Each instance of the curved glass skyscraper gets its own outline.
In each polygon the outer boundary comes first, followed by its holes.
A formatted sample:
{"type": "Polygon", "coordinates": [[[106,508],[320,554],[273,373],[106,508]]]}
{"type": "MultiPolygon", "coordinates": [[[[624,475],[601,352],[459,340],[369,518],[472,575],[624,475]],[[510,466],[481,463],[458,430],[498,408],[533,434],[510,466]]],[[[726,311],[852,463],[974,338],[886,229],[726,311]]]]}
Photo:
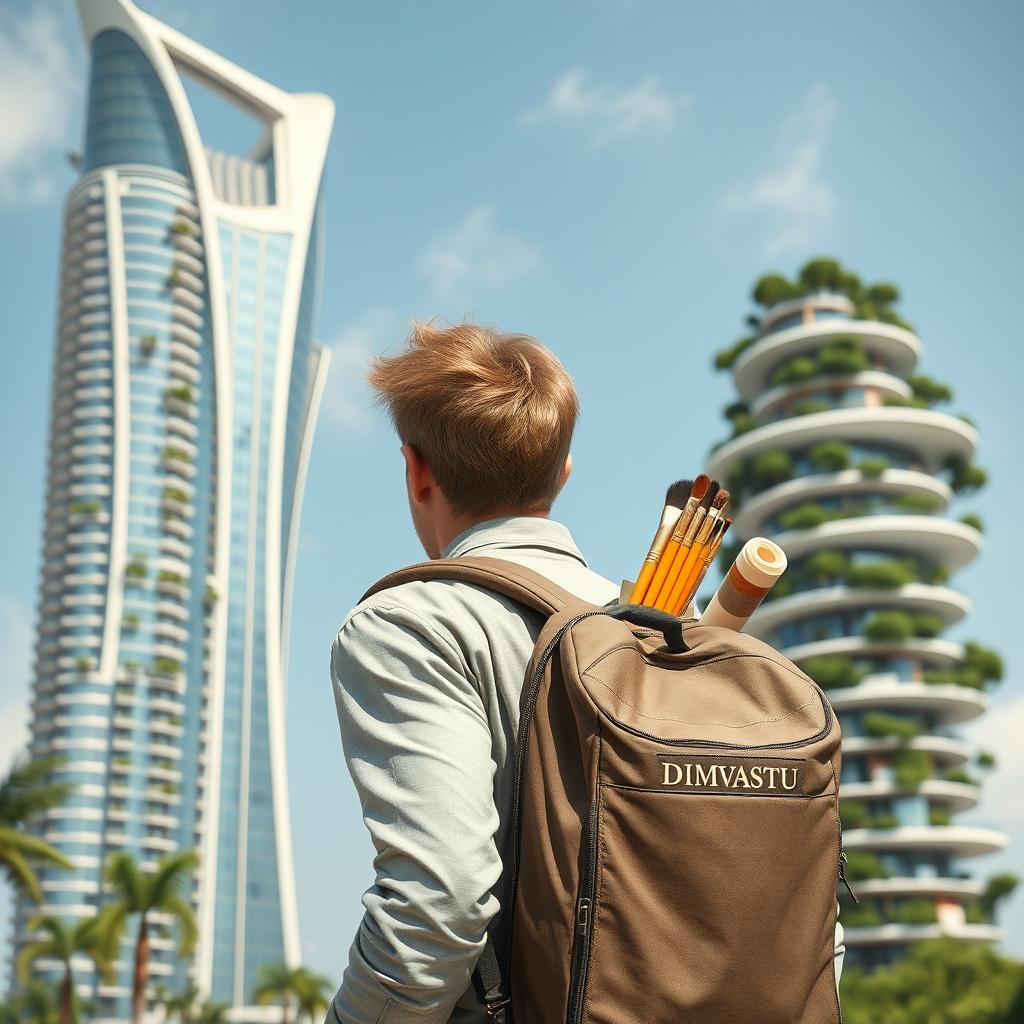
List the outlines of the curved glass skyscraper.
{"type": "MultiPolygon", "coordinates": [[[[320,180],[333,119],[333,104],[325,95],[288,95],[120,0],[81,0],[82,21],[91,56],[85,146],[65,216],[31,733],[32,755],[62,754],[75,795],[49,815],[41,832],[75,867],[43,871],[44,909],[72,920],[92,915],[103,901],[102,869],[109,855],[126,849],[147,867],[171,851],[196,848],[202,861],[191,894],[201,933],[194,961],[179,960],[174,935],[154,919],[152,981],[176,990],[192,978],[210,998],[244,1008],[250,1000],[259,964],[299,960],[284,751],[285,671],[290,584],[305,467],[327,366],[327,351],[315,341],[323,237],[320,180]],[[262,125],[262,142],[242,158],[215,151],[201,138],[182,76],[234,103],[262,125]]],[[[76,962],[80,992],[96,1003],[95,1020],[127,1017],[132,946],[127,945],[112,986],[76,962]]],[[[25,924],[34,907],[18,906],[15,944],[30,940],[25,924]]]]}
{"type": "Polygon", "coordinates": [[[861,902],[843,904],[848,964],[869,967],[897,959],[917,940],[947,933],[967,941],[992,941],[1000,937],[991,915],[999,891],[970,875],[967,859],[1003,848],[1006,837],[991,829],[956,824],[955,815],[979,802],[978,773],[986,764],[956,732],[956,726],[983,713],[986,687],[1002,675],[999,657],[977,644],[952,642],[941,635],[968,614],[970,601],[948,585],[949,578],[978,555],[983,542],[977,517],[952,518],[947,511],[955,497],[984,483],[984,473],[971,462],[979,437],[966,419],[932,407],[950,401],[951,390],[918,372],[922,343],[891,307],[899,295],[890,284],[868,288],[830,259],[808,263],[796,284],[771,274],[754,289],[764,314],[752,320],[757,332],[717,356],[719,368],[731,370],[740,398],[726,410],[734,435],[712,453],[708,470],[739,498],[734,529],[739,538],[772,536],[786,551],[790,568],[748,625],[748,631],[780,649],[826,689],[843,730],[842,813],[849,876],[861,902]]]}

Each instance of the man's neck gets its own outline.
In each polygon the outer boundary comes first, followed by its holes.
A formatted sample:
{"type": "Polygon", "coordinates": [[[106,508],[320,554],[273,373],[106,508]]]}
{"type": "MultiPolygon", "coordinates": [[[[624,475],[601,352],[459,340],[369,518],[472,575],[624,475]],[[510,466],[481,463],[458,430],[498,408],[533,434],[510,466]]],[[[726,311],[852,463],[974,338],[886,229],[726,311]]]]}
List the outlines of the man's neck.
{"type": "Polygon", "coordinates": [[[540,510],[529,510],[510,508],[492,510],[482,514],[459,516],[449,515],[435,526],[435,549],[440,553],[446,550],[454,539],[467,530],[481,523],[496,519],[508,517],[523,517],[550,518],[550,509],[540,510]]]}

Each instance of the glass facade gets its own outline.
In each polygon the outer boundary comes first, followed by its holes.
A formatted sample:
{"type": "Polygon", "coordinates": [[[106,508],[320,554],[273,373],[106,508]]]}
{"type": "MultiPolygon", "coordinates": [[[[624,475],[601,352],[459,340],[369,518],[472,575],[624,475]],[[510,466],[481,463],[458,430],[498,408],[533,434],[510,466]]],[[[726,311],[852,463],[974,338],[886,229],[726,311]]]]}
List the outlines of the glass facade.
{"type": "MultiPolygon", "coordinates": [[[[234,1006],[233,1020],[246,1021],[259,966],[295,960],[297,940],[290,865],[283,757],[284,672],[281,657],[293,511],[302,486],[300,456],[312,425],[322,217],[314,183],[306,206],[274,209],[279,229],[254,231],[223,202],[215,216],[202,208],[213,192],[207,161],[218,155],[189,139],[158,72],[145,53],[162,43],[151,19],[134,31],[106,28],[93,32],[82,174],[66,204],[52,407],[47,504],[32,710],[31,754],[65,756],[54,776],[74,784],[73,794],[38,830],[74,863],[72,872],[43,868],[44,905],[17,904],[14,954],[32,938],[25,925],[37,908],[74,920],[93,915],[104,900],[103,870],[112,853],[127,851],[147,870],[169,853],[195,848],[202,864],[186,893],[201,929],[195,957],[178,957],[175,928],[154,930],[149,981],[174,992],[194,980],[206,997],[234,1006]]],[[[76,963],[76,979],[98,1022],[127,1020],[132,979],[133,921],[111,985],[76,963]]],[[[261,165],[275,182],[275,150],[269,146],[261,165]]],[[[61,971],[43,961],[37,971],[56,980],[61,971]]],[[[133,16],[115,0],[108,0],[120,20],[133,16]]]]}

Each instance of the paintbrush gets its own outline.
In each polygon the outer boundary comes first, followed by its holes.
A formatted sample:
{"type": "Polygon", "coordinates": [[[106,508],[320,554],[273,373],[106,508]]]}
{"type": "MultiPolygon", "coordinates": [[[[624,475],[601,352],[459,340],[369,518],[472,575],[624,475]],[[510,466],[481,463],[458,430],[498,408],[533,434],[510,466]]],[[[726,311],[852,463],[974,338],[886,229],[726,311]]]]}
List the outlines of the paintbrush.
{"type": "Polygon", "coordinates": [[[656,569],[640,602],[652,606],[661,589],[686,530],[702,500],[707,493],[711,484],[710,477],[702,473],[694,480],[684,507],[674,526],[672,533],[660,556],[656,569]]]}
{"type": "Polygon", "coordinates": [[[705,552],[692,573],[683,597],[673,612],[677,616],[682,614],[694,598],[715,559],[722,544],[725,535],[734,521],[728,517],[717,522],[710,541],[706,547],[705,552]]]}
{"type": "Polygon", "coordinates": [[[717,481],[709,481],[707,489],[685,528],[681,530],[678,524],[673,534],[673,540],[678,538],[671,564],[666,573],[660,588],[655,594],[653,586],[649,590],[645,603],[666,611],[669,599],[690,549],[712,505],[713,500],[719,489],[717,481]]]}
{"type": "Polygon", "coordinates": [[[687,479],[674,481],[667,489],[665,503],[658,528],[628,599],[628,603],[641,603],[659,563],[660,558],[685,507],[695,482],[687,479]]]}
{"type": "Polygon", "coordinates": [[[723,488],[716,493],[711,507],[687,552],[673,587],[663,605],[664,609],[670,611],[678,605],[684,596],[692,573],[701,560],[702,553],[705,551],[716,524],[723,515],[729,499],[729,492],[723,488]]]}

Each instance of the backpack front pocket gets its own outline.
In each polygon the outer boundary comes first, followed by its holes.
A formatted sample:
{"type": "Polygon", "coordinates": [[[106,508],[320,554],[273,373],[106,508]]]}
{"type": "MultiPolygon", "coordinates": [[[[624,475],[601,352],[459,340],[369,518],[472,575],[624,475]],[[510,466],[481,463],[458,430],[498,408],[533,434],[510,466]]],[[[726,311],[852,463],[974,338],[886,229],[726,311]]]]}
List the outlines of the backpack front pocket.
{"type": "Polygon", "coordinates": [[[840,1020],[834,982],[833,953],[839,849],[835,795],[804,796],[734,790],[720,793],[682,789],[645,789],[604,783],[598,786],[596,809],[587,822],[593,860],[584,862],[577,907],[584,906],[587,927],[574,940],[568,1024],[727,1024],[832,1024],[840,1020]],[[835,857],[822,857],[822,851],[832,849],[835,857]]]}

